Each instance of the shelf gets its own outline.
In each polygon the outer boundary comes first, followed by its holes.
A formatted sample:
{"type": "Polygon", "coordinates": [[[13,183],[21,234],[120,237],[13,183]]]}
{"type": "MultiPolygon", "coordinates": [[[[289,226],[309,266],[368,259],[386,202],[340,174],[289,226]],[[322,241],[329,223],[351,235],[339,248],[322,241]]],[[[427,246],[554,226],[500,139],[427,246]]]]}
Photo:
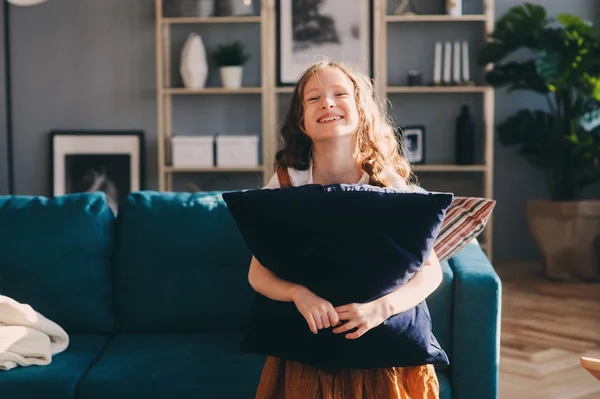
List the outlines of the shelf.
{"type": "Polygon", "coordinates": [[[464,86],[388,86],[386,89],[387,93],[484,93],[489,90],[493,90],[488,86],[472,86],[466,85],[464,86]]]}
{"type": "Polygon", "coordinates": [[[195,172],[200,173],[211,173],[234,172],[263,172],[263,166],[251,167],[179,167],[167,166],[164,171],[171,173],[191,173],[195,172]]]}
{"type": "Polygon", "coordinates": [[[262,87],[243,87],[236,89],[231,89],[219,87],[211,87],[209,88],[198,89],[178,88],[165,88],[162,90],[164,94],[171,95],[199,95],[222,94],[262,94],[262,87]]]}
{"type": "Polygon", "coordinates": [[[293,93],[294,89],[294,87],[276,87],[275,89],[276,93],[293,93]]]}
{"type": "Polygon", "coordinates": [[[190,24],[213,23],[260,23],[263,19],[259,16],[240,16],[238,17],[182,17],[166,18],[162,18],[161,22],[164,24],[190,24]]]}
{"type": "Polygon", "coordinates": [[[487,171],[487,165],[464,165],[442,164],[422,165],[418,164],[413,166],[414,170],[418,172],[420,171],[425,172],[483,172],[487,171]]]}
{"type": "Polygon", "coordinates": [[[486,21],[486,15],[474,14],[472,15],[453,16],[445,15],[385,15],[385,21],[390,22],[469,22],[486,21]]]}

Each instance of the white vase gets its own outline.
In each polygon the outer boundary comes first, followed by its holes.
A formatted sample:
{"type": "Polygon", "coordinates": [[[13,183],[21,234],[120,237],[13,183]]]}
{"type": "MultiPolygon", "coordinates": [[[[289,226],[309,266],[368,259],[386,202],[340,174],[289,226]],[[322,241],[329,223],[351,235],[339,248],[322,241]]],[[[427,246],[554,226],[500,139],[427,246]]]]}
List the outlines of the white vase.
{"type": "Polygon", "coordinates": [[[200,89],[205,87],[208,74],[208,64],[204,44],[199,34],[191,33],[188,37],[182,49],[180,64],[180,71],[185,88],[196,89],[200,89]]]}
{"type": "Polygon", "coordinates": [[[447,0],[446,3],[446,11],[448,15],[453,16],[461,16],[462,14],[462,0],[447,0]]]}
{"type": "Polygon", "coordinates": [[[220,68],[221,79],[222,81],[223,87],[228,88],[240,88],[242,83],[243,67],[241,66],[226,66],[220,68]]]}

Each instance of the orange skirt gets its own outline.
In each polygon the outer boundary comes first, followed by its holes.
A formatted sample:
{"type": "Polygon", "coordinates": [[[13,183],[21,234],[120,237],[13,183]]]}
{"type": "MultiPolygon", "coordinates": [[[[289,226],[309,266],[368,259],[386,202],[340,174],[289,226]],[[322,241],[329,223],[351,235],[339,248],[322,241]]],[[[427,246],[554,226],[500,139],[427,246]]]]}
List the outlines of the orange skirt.
{"type": "Polygon", "coordinates": [[[347,369],[324,370],[292,361],[286,361],[273,357],[267,357],[256,394],[256,399],[439,399],[439,383],[433,366],[429,365],[413,367],[376,369],[371,370],[347,369]]]}

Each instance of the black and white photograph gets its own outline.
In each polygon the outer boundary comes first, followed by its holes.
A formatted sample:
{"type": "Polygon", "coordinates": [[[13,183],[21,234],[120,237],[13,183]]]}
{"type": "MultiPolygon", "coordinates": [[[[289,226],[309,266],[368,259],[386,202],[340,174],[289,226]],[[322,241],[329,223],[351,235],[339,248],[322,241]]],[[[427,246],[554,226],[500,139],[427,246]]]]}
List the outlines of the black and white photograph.
{"type": "Polygon", "coordinates": [[[324,58],[336,61],[343,61],[349,63],[367,75],[372,76],[372,53],[371,44],[372,28],[371,23],[372,17],[372,0],[352,0],[352,6],[347,5],[349,0],[278,0],[278,82],[280,86],[292,85],[297,82],[302,72],[314,62],[324,58]]]}
{"type": "Polygon", "coordinates": [[[52,131],[51,136],[51,156],[52,190],[53,196],[82,192],[93,192],[100,191],[105,193],[109,205],[116,215],[119,203],[126,198],[129,193],[144,190],[144,136],[142,131],[99,132],[95,131],[52,131]]]}
{"type": "Polygon", "coordinates": [[[424,126],[404,126],[399,129],[399,137],[404,156],[413,164],[421,164],[425,163],[425,130],[424,126]]]}

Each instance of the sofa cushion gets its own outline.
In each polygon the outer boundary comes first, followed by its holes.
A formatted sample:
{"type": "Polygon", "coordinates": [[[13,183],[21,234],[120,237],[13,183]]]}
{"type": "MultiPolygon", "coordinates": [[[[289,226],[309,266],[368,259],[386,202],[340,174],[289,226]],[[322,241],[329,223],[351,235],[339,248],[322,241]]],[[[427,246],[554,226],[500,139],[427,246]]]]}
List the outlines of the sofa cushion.
{"type": "MultiPolygon", "coordinates": [[[[423,265],[430,253],[447,208],[452,200],[452,194],[407,192],[365,185],[345,184],[313,185],[269,190],[250,190],[225,193],[223,197],[251,251],[261,264],[281,278],[304,286],[336,306],[372,301],[403,286],[423,265]]],[[[447,357],[432,333],[430,314],[425,303],[393,316],[358,339],[350,340],[328,328],[313,334],[294,304],[274,301],[259,294],[253,304],[251,321],[242,347],[245,351],[280,357],[320,366],[370,368],[447,363],[447,357]]]]}
{"type": "Polygon", "coordinates": [[[172,193],[140,192],[132,194],[122,203],[118,214],[114,260],[115,290],[115,310],[119,329],[124,332],[178,333],[228,331],[239,330],[244,323],[253,292],[248,282],[248,271],[251,255],[239,233],[219,193],[172,193]]]}
{"type": "Polygon", "coordinates": [[[240,335],[233,333],[216,334],[156,335],[128,334],[118,335],[111,341],[99,360],[91,369],[80,385],[79,398],[83,399],[128,398],[169,398],[253,398],[261,375],[264,358],[257,356],[240,354],[239,349],[240,335]]]}
{"type": "Polygon", "coordinates": [[[437,376],[440,388],[439,395],[439,399],[451,399],[452,395],[452,391],[450,381],[446,372],[441,372],[437,371],[437,376]]]}
{"type": "Polygon", "coordinates": [[[73,334],[70,338],[69,346],[64,352],[54,355],[50,364],[45,366],[39,366],[17,367],[8,371],[0,371],[0,397],[5,398],[33,399],[42,398],[59,398],[64,399],[76,397],[76,387],[92,363],[99,355],[106,343],[107,338],[93,335],[73,334]]]}
{"type": "Polygon", "coordinates": [[[85,333],[98,334],[111,332],[113,323],[111,307],[110,255],[112,249],[114,218],[103,193],[73,194],[50,199],[37,196],[0,196],[0,294],[10,297],[19,302],[30,304],[32,308],[59,325],[69,333],[85,333]]]}
{"type": "MultiPolygon", "coordinates": [[[[454,280],[454,275],[448,261],[441,263],[443,274],[443,279],[441,285],[425,300],[429,308],[432,321],[432,330],[440,345],[444,349],[450,360],[450,366],[452,362],[452,299],[454,280]]],[[[435,366],[437,370],[448,370],[449,365],[439,364],[435,366]]]]}

